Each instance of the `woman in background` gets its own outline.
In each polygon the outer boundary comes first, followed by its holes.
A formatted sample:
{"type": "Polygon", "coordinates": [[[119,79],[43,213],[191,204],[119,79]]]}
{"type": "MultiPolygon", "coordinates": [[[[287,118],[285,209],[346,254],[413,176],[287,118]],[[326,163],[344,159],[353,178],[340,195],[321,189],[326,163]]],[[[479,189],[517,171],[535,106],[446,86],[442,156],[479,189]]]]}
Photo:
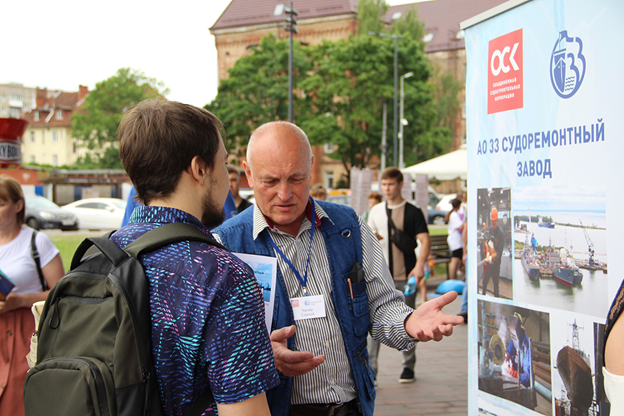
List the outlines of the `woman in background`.
{"type": "MultiPolygon", "coordinates": [[[[20,184],[14,179],[5,175],[0,175],[0,271],[15,285],[9,293],[0,295],[0,361],[0,415],[24,415],[23,387],[28,369],[26,356],[30,350],[30,339],[35,330],[34,319],[30,309],[34,302],[45,300],[49,290],[44,290],[32,255],[31,240],[34,230],[24,225],[25,211],[25,201],[20,184]]],[[[35,243],[39,254],[42,274],[48,287],[52,287],[64,274],[64,269],[59,252],[49,238],[44,233],[37,233],[35,243]]]]}

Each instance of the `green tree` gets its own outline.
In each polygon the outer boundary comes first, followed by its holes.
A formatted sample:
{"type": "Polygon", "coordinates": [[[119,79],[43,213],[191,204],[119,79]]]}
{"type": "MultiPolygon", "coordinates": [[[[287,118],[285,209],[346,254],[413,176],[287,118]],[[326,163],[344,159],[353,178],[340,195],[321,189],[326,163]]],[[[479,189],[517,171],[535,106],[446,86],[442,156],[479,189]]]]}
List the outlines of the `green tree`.
{"type": "MultiPolygon", "coordinates": [[[[303,121],[302,126],[313,144],[331,143],[337,146],[337,151],[329,156],[342,161],[348,173],[352,167],[362,168],[370,166],[374,156],[380,155],[383,103],[388,104],[388,140],[392,141],[392,109],[394,93],[394,39],[363,35],[335,42],[325,42],[313,51],[315,73],[302,83],[311,106],[315,111],[311,117],[303,121]]],[[[414,137],[414,140],[405,140],[405,154],[421,144],[419,138],[433,126],[435,119],[433,103],[432,87],[428,81],[430,74],[429,64],[422,50],[421,43],[408,36],[399,40],[398,57],[398,74],[414,73],[405,86],[405,117],[409,122],[404,131],[405,137],[414,137]]]]}
{"type": "MultiPolygon", "coordinates": [[[[221,81],[216,98],[204,107],[216,115],[223,123],[226,129],[225,146],[236,159],[242,155],[245,150],[249,138],[254,129],[267,122],[288,119],[288,67],[289,45],[288,40],[278,40],[273,34],[262,39],[259,45],[252,47],[250,54],[240,58],[228,72],[228,78],[221,81]]],[[[300,123],[302,117],[307,117],[309,109],[305,107],[306,102],[298,96],[303,92],[299,88],[300,81],[305,78],[311,67],[306,49],[295,41],[294,46],[293,63],[296,93],[294,97],[294,121],[300,123]]]]}
{"type": "Polygon", "coordinates": [[[76,163],[77,167],[89,168],[95,165],[100,168],[122,168],[121,162],[119,158],[117,131],[118,126],[125,111],[144,99],[159,97],[163,98],[168,92],[163,83],[147,76],[141,72],[130,68],[121,68],[111,77],[96,84],[96,88],[88,94],[81,109],[72,115],[73,135],[90,150],[88,157],[82,158],[76,163]]]}
{"type": "Polygon", "coordinates": [[[366,35],[370,32],[380,33],[384,31],[386,24],[383,19],[389,7],[385,0],[359,0],[358,5],[358,18],[359,22],[358,35],[366,35]]]}

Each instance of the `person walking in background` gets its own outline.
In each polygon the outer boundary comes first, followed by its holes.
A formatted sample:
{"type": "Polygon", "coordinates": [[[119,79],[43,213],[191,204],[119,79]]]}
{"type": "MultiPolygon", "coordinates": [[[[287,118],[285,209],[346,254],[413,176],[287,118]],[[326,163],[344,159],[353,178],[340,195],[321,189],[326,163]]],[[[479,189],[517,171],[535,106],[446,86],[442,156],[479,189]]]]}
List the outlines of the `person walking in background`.
{"type": "Polygon", "coordinates": [[[28,369],[26,356],[30,351],[30,341],[32,335],[36,330],[31,308],[34,302],[45,300],[49,291],[64,275],[64,268],[59,251],[46,234],[38,233],[24,225],[25,211],[25,201],[20,184],[14,179],[5,175],[0,175],[0,270],[2,274],[2,287],[7,288],[6,277],[15,285],[9,293],[0,295],[0,366],[0,415],[24,415],[23,388],[28,369]],[[33,256],[33,242],[38,253],[39,266],[33,256]]]}
{"type": "Polygon", "coordinates": [[[234,199],[235,204],[237,209],[237,213],[240,213],[247,208],[253,205],[253,204],[239,194],[240,188],[240,173],[239,169],[233,166],[229,165],[227,167],[229,175],[230,191],[234,199]]]}
{"type": "MultiPolygon", "coordinates": [[[[402,197],[401,192],[403,185],[403,175],[400,170],[394,167],[389,167],[382,172],[381,179],[381,185],[382,191],[387,200],[385,204],[378,204],[371,209],[368,224],[378,237],[385,257],[389,265],[396,289],[402,291],[411,276],[415,277],[417,285],[424,277],[425,273],[424,266],[428,259],[430,250],[430,241],[427,223],[421,210],[408,202],[402,197]],[[392,234],[402,234],[414,244],[411,248],[406,249],[397,245],[392,234]],[[414,252],[418,241],[421,245],[418,260],[414,252]]],[[[399,378],[399,383],[410,383],[415,381],[415,374],[416,354],[414,349],[403,352],[403,370],[399,378]]],[[[379,343],[373,339],[369,339],[369,347],[372,367],[376,372],[379,343]]],[[[405,298],[406,305],[415,309],[416,297],[415,291],[405,298]]]]}
{"type": "Polygon", "coordinates": [[[317,185],[312,186],[310,194],[314,199],[323,201],[327,200],[327,190],[320,184],[315,184],[317,185]]]}
{"type": "Polygon", "coordinates": [[[373,191],[368,195],[368,201],[369,209],[362,214],[362,219],[366,222],[368,222],[368,220],[372,207],[382,202],[383,196],[377,192],[373,191]]]}
{"type": "Polygon", "coordinates": [[[457,272],[462,263],[464,246],[463,241],[462,234],[465,227],[465,220],[460,216],[459,211],[462,205],[461,199],[457,198],[450,201],[453,208],[449,217],[447,241],[451,252],[451,260],[449,266],[449,279],[457,279],[457,272]]]}

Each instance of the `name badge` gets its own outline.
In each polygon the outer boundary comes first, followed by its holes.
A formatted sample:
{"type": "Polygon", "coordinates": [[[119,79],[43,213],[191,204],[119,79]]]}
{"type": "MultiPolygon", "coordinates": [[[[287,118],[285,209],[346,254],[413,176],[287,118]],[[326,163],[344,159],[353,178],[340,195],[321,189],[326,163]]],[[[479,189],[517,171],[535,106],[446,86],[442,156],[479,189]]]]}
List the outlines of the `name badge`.
{"type": "Polygon", "coordinates": [[[309,296],[294,298],[290,300],[294,315],[294,320],[299,320],[317,318],[321,318],[326,316],[324,301],[323,295],[318,295],[316,296],[309,296]]]}

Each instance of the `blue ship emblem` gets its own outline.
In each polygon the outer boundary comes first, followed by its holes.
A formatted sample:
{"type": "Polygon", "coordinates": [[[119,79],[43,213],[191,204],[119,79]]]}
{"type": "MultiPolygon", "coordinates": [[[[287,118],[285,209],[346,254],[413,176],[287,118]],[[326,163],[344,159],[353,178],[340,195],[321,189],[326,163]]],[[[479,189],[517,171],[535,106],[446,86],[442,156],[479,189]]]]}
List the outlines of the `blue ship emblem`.
{"type": "Polygon", "coordinates": [[[572,97],[579,89],[583,81],[586,69],[586,62],[583,53],[583,44],[580,38],[568,37],[567,31],[565,30],[560,32],[559,38],[556,42],[551,56],[550,69],[551,82],[554,89],[559,96],[566,99],[572,97]]]}

